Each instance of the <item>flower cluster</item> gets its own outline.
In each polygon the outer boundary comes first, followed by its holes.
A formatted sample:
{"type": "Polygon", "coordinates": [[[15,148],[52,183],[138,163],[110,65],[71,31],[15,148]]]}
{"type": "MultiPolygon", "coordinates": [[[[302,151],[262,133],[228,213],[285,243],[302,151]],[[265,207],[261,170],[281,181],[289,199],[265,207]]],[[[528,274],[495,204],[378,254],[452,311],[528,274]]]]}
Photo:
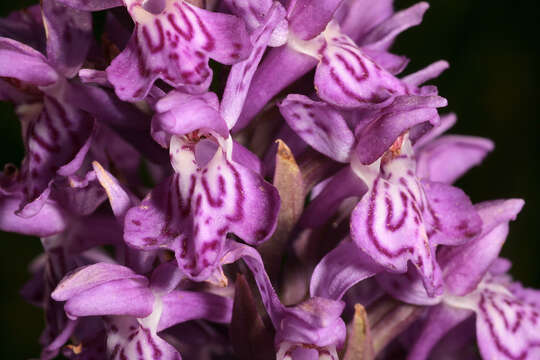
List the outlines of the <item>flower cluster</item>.
{"type": "Polygon", "coordinates": [[[423,85],[449,67],[441,60],[413,74],[400,76],[409,60],[388,50],[399,33],[420,23],[428,5],[423,2],[396,12],[391,0],[42,0],[40,4],[0,19],[0,99],[15,104],[26,154],[19,168],[8,163],[0,175],[0,229],[40,237],[44,252],[31,266],[33,278],[21,291],[26,300],[44,308],[47,322],[41,338],[43,360],[62,354],[69,359],[330,359],[410,359],[474,357],[515,360],[540,358],[540,292],[523,287],[508,276],[509,261],[498,256],[510,226],[523,206],[523,200],[509,199],[472,204],[468,196],[452,184],[494,148],[486,138],[442,134],[456,122],[454,114],[438,115],[447,102],[432,85],[423,85]],[[96,29],[96,15],[104,25],[96,29]]]}

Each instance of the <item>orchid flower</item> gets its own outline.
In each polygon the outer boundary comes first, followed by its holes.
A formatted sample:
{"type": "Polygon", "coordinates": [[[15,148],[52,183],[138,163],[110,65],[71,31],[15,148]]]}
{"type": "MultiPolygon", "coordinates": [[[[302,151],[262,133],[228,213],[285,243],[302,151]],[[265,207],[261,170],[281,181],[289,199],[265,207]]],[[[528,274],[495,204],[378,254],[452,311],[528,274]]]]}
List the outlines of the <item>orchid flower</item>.
{"type": "Polygon", "coordinates": [[[219,322],[230,322],[231,301],[213,294],[197,293],[175,289],[179,277],[169,277],[170,264],[165,263],[154,271],[151,280],[135,273],[130,269],[117,264],[97,263],[77,270],[62,280],[52,295],[53,299],[66,302],[64,307],[68,317],[74,320],[80,317],[93,316],[102,316],[106,334],[107,356],[112,359],[136,358],[149,359],[161,358],[166,359],[181,359],[180,354],[169,344],[158,335],[159,332],[178,323],[199,318],[203,318],[219,322]]]}
{"type": "Polygon", "coordinates": [[[253,35],[254,51],[247,60],[233,66],[220,108],[215,94],[189,95],[174,90],[156,104],[157,114],[154,118],[154,137],[164,146],[169,146],[172,166],[175,172],[148,195],[139,206],[127,211],[125,223],[125,240],[130,246],[144,250],[167,248],[173,250],[179,266],[193,280],[206,280],[212,276],[216,279],[221,279],[219,263],[227,233],[233,233],[250,244],[257,244],[268,238],[275,227],[279,205],[277,190],[263,180],[258,171],[259,166],[254,156],[231,139],[228,131],[234,124],[241,108],[254,68],[258,62],[274,28],[283,18],[284,12],[277,2],[264,23],[253,35]]]}
{"type": "Polygon", "coordinates": [[[149,1],[127,0],[123,2],[115,0],[108,1],[98,0],[87,1],[73,0],[62,0],[65,4],[83,10],[96,11],[124,5],[127,9],[135,24],[134,32],[125,49],[115,58],[107,69],[107,78],[112,83],[119,98],[132,101],[143,99],[156,79],[160,79],[175,87],[181,87],[190,92],[200,93],[208,89],[212,76],[212,71],[208,65],[209,57],[223,64],[230,65],[246,59],[251,49],[248,32],[242,20],[232,15],[216,13],[202,9],[184,0],[149,1]]]}
{"type": "MultiPolygon", "coordinates": [[[[381,1],[382,6],[376,7],[363,1],[359,1],[352,5],[350,1],[339,1],[329,0],[316,4],[309,1],[291,1],[288,11],[289,30],[286,45],[272,50],[261,66],[255,76],[252,89],[248,95],[247,105],[237,125],[237,129],[244,127],[263,107],[273,96],[316,66],[315,79],[315,88],[321,98],[335,105],[349,108],[383,101],[395,96],[412,93],[410,86],[398,80],[392,74],[400,71],[407,63],[406,59],[389,54],[386,50],[396,36],[409,27],[419,24],[428,6],[424,2],[398,13],[392,14],[390,1],[381,1]],[[372,27],[363,29],[355,25],[355,30],[361,30],[354,35],[361,47],[346,34],[351,30],[350,24],[357,19],[373,22],[372,27]],[[290,71],[284,76],[274,78],[270,75],[275,67],[286,66],[290,71]],[[340,19],[345,28],[340,30],[340,19]],[[347,12],[348,16],[343,16],[343,12],[347,12]],[[334,15],[339,18],[334,20],[334,15]]],[[[249,12],[244,8],[243,13],[249,12]]]]}

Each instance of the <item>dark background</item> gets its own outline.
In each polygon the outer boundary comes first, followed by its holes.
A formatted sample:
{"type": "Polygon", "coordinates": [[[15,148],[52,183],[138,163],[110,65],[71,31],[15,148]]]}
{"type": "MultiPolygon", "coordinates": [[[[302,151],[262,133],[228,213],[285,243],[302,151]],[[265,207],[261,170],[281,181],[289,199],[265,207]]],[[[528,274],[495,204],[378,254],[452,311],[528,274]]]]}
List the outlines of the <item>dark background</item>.
{"type": "MultiPolygon", "coordinates": [[[[526,285],[540,288],[540,245],[537,240],[539,232],[540,192],[537,188],[540,166],[537,139],[539,127],[538,105],[540,60],[535,1],[433,0],[421,26],[409,30],[398,38],[393,52],[409,56],[412,60],[405,73],[417,70],[439,59],[447,59],[452,67],[433,83],[439,86],[440,94],[449,100],[447,111],[457,112],[459,122],[450,132],[488,137],[496,142],[496,149],[481,166],[471,171],[457,183],[476,202],[491,199],[517,197],[526,199],[526,206],[513,225],[502,254],[513,261],[512,274],[526,285]]],[[[1,259],[0,283],[2,287],[0,329],[0,359],[16,359],[37,358],[39,354],[38,337],[43,326],[42,311],[23,302],[17,292],[28,278],[27,265],[40,251],[39,239],[0,233],[1,259]]],[[[20,138],[19,127],[11,105],[0,102],[0,166],[9,162],[19,164],[24,155],[20,138]]],[[[0,16],[5,16],[11,11],[35,3],[31,1],[0,1],[0,16]]],[[[411,5],[416,1],[396,0],[396,5],[399,9],[411,5]]]]}

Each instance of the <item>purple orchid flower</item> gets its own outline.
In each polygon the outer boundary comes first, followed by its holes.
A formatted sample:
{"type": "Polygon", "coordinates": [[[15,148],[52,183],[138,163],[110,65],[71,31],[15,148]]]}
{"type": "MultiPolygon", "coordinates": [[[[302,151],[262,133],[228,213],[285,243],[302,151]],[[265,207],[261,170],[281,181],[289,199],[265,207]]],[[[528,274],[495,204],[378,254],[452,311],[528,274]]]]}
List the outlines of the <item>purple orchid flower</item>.
{"type": "Polygon", "coordinates": [[[417,339],[409,355],[409,359],[426,359],[435,344],[449,331],[475,313],[476,317],[476,334],[481,354],[485,358],[518,359],[533,359],[538,353],[538,291],[524,288],[505,274],[511,265],[506,261],[497,257],[508,233],[509,221],[514,220],[524,204],[521,200],[501,200],[477,204],[478,211],[483,220],[482,233],[472,241],[460,246],[442,249],[437,256],[443,272],[445,292],[436,299],[428,298],[417,285],[418,279],[414,276],[399,280],[387,275],[380,275],[380,284],[394,296],[404,301],[432,306],[423,322],[417,339]],[[399,283],[399,287],[392,286],[399,283]]]}
{"type": "Polygon", "coordinates": [[[180,278],[176,276],[170,276],[171,264],[164,263],[154,271],[151,280],[135,273],[131,269],[116,264],[98,263],[77,270],[62,280],[52,295],[53,299],[66,302],[64,306],[67,315],[72,319],[89,316],[102,316],[104,321],[106,340],[107,356],[112,359],[136,358],[149,359],[181,359],[180,353],[158,335],[159,332],[178,323],[194,319],[203,318],[219,322],[230,322],[232,303],[229,299],[206,293],[175,290],[180,278]]]}
{"type": "Polygon", "coordinates": [[[410,88],[405,84],[398,81],[391,73],[396,73],[403,69],[407,62],[405,58],[392,55],[386,51],[395,37],[402,31],[419,23],[428,7],[426,3],[420,3],[406,10],[392,15],[391,2],[385,1],[379,3],[383,6],[373,7],[371,3],[359,1],[352,5],[350,1],[336,1],[330,0],[315,4],[309,1],[291,2],[288,15],[289,27],[287,45],[272,50],[256,73],[246,107],[235,129],[241,129],[256,115],[273,96],[316,66],[315,86],[320,97],[334,104],[349,107],[365,104],[366,100],[381,101],[388,98],[390,94],[402,94],[410,92],[410,88]],[[285,65],[289,70],[285,76],[276,77],[271,75],[275,68],[285,65]],[[365,28],[358,26],[358,19],[364,20],[369,26],[365,28]],[[342,31],[337,21],[344,22],[342,31]],[[348,37],[349,32],[355,39],[348,37]],[[338,20],[332,20],[335,14],[338,20]]]}
{"type": "Polygon", "coordinates": [[[343,242],[326,256],[315,271],[317,280],[312,285],[312,293],[322,292],[326,294],[334,287],[326,285],[326,279],[335,279],[339,297],[352,285],[382,270],[381,266],[391,272],[408,272],[408,260],[413,263],[422,275],[424,286],[433,297],[442,291],[442,277],[433,252],[437,245],[459,245],[471,240],[480,232],[481,221],[466,195],[460,189],[447,185],[480,161],[493,146],[490,142],[483,139],[462,137],[436,137],[453,123],[453,117],[445,117],[441,125],[424,134],[417,144],[419,162],[422,169],[432,169],[452,153],[457,165],[445,167],[444,171],[437,172],[436,179],[432,179],[427,171],[418,172],[410,141],[406,138],[399,139],[386,154],[374,164],[365,166],[353,159],[352,172],[347,168],[333,178],[319,195],[321,203],[312,205],[312,209],[321,211],[325,207],[335,209],[340,200],[352,196],[362,196],[351,216],[351,237],[357,248],[348,241],[343,242]],[[328,195],[336,187],[342,187],[347,183],[349,192],[337,191],[337,199],[328,195]]]}
{"type": "Polygon", "coordinates": [[[160,79],[175,87],[183,87],[186,91],[200,93],[208,89],[212,78],[212,71],[208,65],[209,57],[223,64],[230,65],[246,59],[250,51],[249,35],[243,21],[232,15],[216,13],[202,9],[183,0],[151,1],[111,1],[95,0],[91,1],[63,0],[65,4],[83,10],[94,11],[124,5],[135,23],[134,32],[125,49],[115,58],[107,69],[107,78],[112,83],[119,98],[132,101],[143,99],[156,79],[160,79]]]}
{"type": "Polygon", "coordinates": [[[139,206],[132,209],[127,213],[125,223],[125,240],[131,246],[144,250],[167,248],[174,251],[180,268],[194,280],[204,280],[214,275],[221,278],[219,265],[226,233],[234,233],[249,244],[257,244],[267,239],[275,228],[279,206],[279,197],[276,189],[261,178],[259,160],[241,146],[232,141],[228,131],[236,121],[248,88],[251,77],[274,28],[284,18],[284,11],[277,2],[264,24],[253,33],[254,50],[248,59],[233,66],[220,108],[215,94],[191,95],[173,91],[156,104],[157,114],[153,120],[154,138],[164,146],[170,146],[171,163],[175,172],[148,195],[139,206]]]}

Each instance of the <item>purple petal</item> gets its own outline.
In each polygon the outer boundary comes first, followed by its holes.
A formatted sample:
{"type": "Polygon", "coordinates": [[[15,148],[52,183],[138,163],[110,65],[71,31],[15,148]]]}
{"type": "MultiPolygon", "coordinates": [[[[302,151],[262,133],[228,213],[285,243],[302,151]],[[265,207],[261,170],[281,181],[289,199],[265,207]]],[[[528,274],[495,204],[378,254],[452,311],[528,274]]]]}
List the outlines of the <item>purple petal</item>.
{"type": "Polygon", "coordinates": [[[82,267],[65,277],[56,288],[51,295],[55,301],[66,301],[94,287],[102,285],[114,281],[131,279],[140,283],[144,286],[148,283],[147,279],[143,276],[136,274],[130,269],[121,265],[105,263],[100,263],[82,267]]]}
{"type": "Polygon", "coordinates": [[[428,225],[426,230],[432,244],[459,245],[464,243],[470,240],[480,233],[482,226],[482,221],[467,195],[460,189],[445,184],[422,180],[422,187],[427,199],[427,211],[424,215],[424,220],[428,225]]]}
{"type": "Polygon", "coordinates": [[[324,31],[328,24],[332,19],[335,12],[343,1],[344,0],[321,0],[317,1],[307,0],[297,0],[292,4],[294,4],[289,10],[288,18],[290,31],[294,33],[295,36],[303,40],[308,40],[318,35],[324,31]]]}
{"type": "Polygon", "coordinates": [[[65,230],[68,224],[67,216],[59,206],[54,202],[48,201],[35,216],[28,218],[24,218],[14,213],[19,209],[22,199],[16,196],[2,196],[0,198],[0,229],[4,231],[11,232],[41,237],[48,237],[59,233],[65,230]]]}
{"type": "Polygon", "coordinates": [[[334,214],[345,199],[352,197],[360,197],[364,195],[368,189],[365,183],[352,171],[350,167],[346,167],[339,171],[336,175],[332,177],[322,190],[309,204],[302,215],[300,223],[302,227],[316,227],[321,226],[334,214]]]}
{"type": "Polygon", "coordinates": [[[310,281],[310,292],[311,296],[337,300],[341,299],[347,290],[359,282],[372,276],[383,269],[376,264],[351,241],[346,239],[324,257],[315,268],[310,281]]]}
{"type": "Polygon", "coordinates": [[[431,142],[423,147],[417,153],[417,173],[420,178],[449,184],[454,182],[471,168],[481,163],[487,154],[493,150],[494,146],[493,142],[487,139],[469,136],[445,136],[431,142]]]}
{"type": "Polygon", "coordinates": [[[176,290],[166,295],[162,298],[163,304],[163,311],[159,321],[158,332],[176,324],[196,319],[204,319],[215,322],[222,323],[230,323],[231,319],[233,302],[232,299],[208,293],[176,290]]]}
{"type": "Polygon", "coordinates": [[[39,52],[28,46],[7,38],[0,37],[0,76],[17,79],[27,83],[39,86],[45,86],[53,84],[58,80],[58,74],[54,68],[50,66],[44,56],[39,52]]]}
{"type": "Polygon", "coordinates": [[[369,164],[373,162],[383,154],[394,142],[402,133],[416,125],[426,122],[430,122],[435,123],[439,118],[436,108],[446,106],[447,102],[446,99],[436,96],[417,96],[412,95],[397,97],[392,104],[378,111],[372,115],[373,119],[369,124],[356,132],[357,143],[355,151],[360,161],[364,164],[369,164]]]}
{"type": "Polygon", "coordinates": [[[361,45],[366,45],[363,40],[366,36],[373,28],[386,19],[391,17],[393,13],[393,7],[392,0],[381,0],[374,2],[367,0],[348,0],[343,2],[341,6],[336,13],[335,17],[339,22],[343,32],[361,45]]]}
{"type": "Polygon", "coordinates": [[[106,282],[88,289],[69,298],[64,307],[69,318],[74,318],[87,316],[110,315],[126,315],[143,318],[149,315],[152,311],[154,300],[154,296],[148,288],[137,279],[124,279],[106,282]]]}
{"type": "Polygon", "coordinates": [[[92,18],[90,13],[65,6],[57,0],[42,0],[42,6],[43,18],[46,29],[47,41],[47,58],[63,75],[69,78],[74,77],[85,60],[92,40],[92,18]]]}
{"type": "Polygon", "coordinates": [[[320,61],[315,74],[315,85],[318,94],[322,99],[331,104],[339,107],[352,108],[364,105],[382,103],[395,94],[401,95],[409,93],[406,85],[364,54],[351,39],[341,33],[338,26],[331,23],[325,32],[325,40],[317,51],[320,61]]]}
{"type": "Polygon", "coordinates": [[[425,2],[420,2],[404,10],[397,12],[391,17],[382,22],[372,29],[369,34],[362,39],[362,43],[369,44],[368,46],[373,49],[386,50],[393,42],[396,36],[405,30],[409,28],[420,24],[424,14],[429,7],[429,4],[425,2]]]}
{"type": "Polygon", "coordinates": [[[455,125],[457,118],[454,113],[451,113],[440,116],[440,121],[437,125],[428,124],[424,128],[422,125],[415,127],[410,131],[411,139],[415,136],[415,140],[413,142],[415,150],[419,150],[425,145],[435,140],[439,136],[455,125]]]}
{"type": "Polygon", "coordinates": [[[30,46],[41,53],[45,53],[45,33],[40,5],[34,5],[21,10],[12,12],[6,17],[0,19],[0,36],[8,38],[30,46]]]}
{"type": "Polygon", "coordinates": [[[58,2],[62,3],[70,7],[81,10],[90,11],[98,11],[108,9],[115,7],[122,6],[124,1],[120,0],[58,0],[58,2]]]}
{"type": "Polygon", "coordinates": [[[235,16],[207,11],[183,2],[166,2],[164,8],[159,13],[152,13],[139,4],[132,4],[128,9],[136,24],[135,31],[123,52],[114,59],[106,71],[109,81],[114,85],[117,95],[123,100],[140,100],[145,97],[154,81],[159,78],[174,87],[185,86],[191,92],[201,92],[206,90],[210,84],[212,72],[208,65],[209,57],[223,64],[233,64],[247,57],[250,49],[249,39],[244,23],[235,16]]]}
{"type": "Polygon", "coordinates": [[[395,55],[385,51],[370,49],[372,48],[362,48],[363,52],[376,63],[389,72],[393,75],[401,73],[409,63],[409,59],[404,56],[395,55]]]}
{"type": "Polygon", "coordinates": [[[236,123],[244,105],[244,102],[247,96],[251,81],[260,62],[270,39],[272,32],[276,27],[285,17],[285,10],[277,1],[269,11],[261,27],[257,28],[251,36],[251,41],[254,48],[247,59],[232,66],[223,95],[220,111],[227,124],[230,130],[236,123]]]}
{"type": "Polygon", "coordinates": [[[403,302],[410,304],[426,306],[439,304],[443,299],[442,295],[436,296],[429,296],[427,293],[421,276],[415,268],[409,268],[406,274],[394,274],[386,272],[379,273],[376,277],[377,282],[383,290],[395,298],[403,302]]]}
{"type": "Polygon", "coordinates": [[[246,100],[244,104],[244,108],[233,130],[238,131],[245,127],[267,104],[272,98],[289,85],[307,73],[317,64],[317,60],[307,55],[298,52],[287,46],[282,46],[270,50],[259,66],[252,80],[246,100]],[[286,68],[288,71],[280,73],[280,76],[275,76],[275,69],[286,68]]]}
{"type": "Polygon", "coordinates": [[[439,254],[439,260],[444,271],[444,277],[447,289],[452,293],[458,295],[464,295],[474,290],[498,255],[508,233],[509,222],[515,219],[524,204],[523,200],[514,199],[510,200],[502,200],[482,203],[476,206],[483,223],[481,233],[474,239],[459,247],[443,247],[439,254]]]}
{"type": "Polygon", "coordinates": [[[252,170],[258,174],[262,174],[262,164],[260,159],[256,155],[233,139],[232,160],[235,162],[247,168],[252,170]]]}
{"type": "Polygon", "coordinates": [[[408,355],[407,360],[423,360],[427,359],[432,349],[439,341],[443,337],[451,330],[471,316],[471,311],[467,310],[454,308],[444,305],[439,305],[429,309],[429,312],[426,319],[423,321],[420,333],[408,355]]]}
{"type": "MultiPolygon", "coordinates": [[[[238,16],[243,19],[250,33],[256,30],[260,25],[264,23],[265,18],[268,14],[273,4],[273,0],[225,0],[225,2],[233,14],[238,16]]],[[[273,31],[269,42],[269,46],[281,46],[286,42],[288,33],[288,22],[284,18],[276,27],[273,31]]]]}
{"type": "Polygon", "coordinates": [[[407,76],[402,79],[402,81],[410,86],[417,87],[422,84],[429,80],[436,78],[444,71],[449,68],[449,63],[443,60],[440,60],[419,71],[407,76]]]}
{"type": "Polygon", "coordinates": [[[169,147],[170,139],[171,135],[181,135],[188,134],[197,130],[204,132],[212,131],[224,137],[228,137],[229,131],[226,123],[213,105],[218,102],[216,95],[212,93],[206,93],[202,95],[191,95],[182,93],[177,91],[173,91],[156,103],[156,110],[159,112],[152,118],[152,134],[155,140],[159,142],[163,147],[169,147]]]}
{"type": "Polygon", "coordinates": [[[319,102],[313,101],[302,95],[293,95],[288,96],[279,105],[280,111],[286,120],[288,124],[301,138],[315,149],[324,154],[337,161],[343,162],[347,162],[355,140],[352,132],[349,128],[345,120],[339,112],[324,102],[319,102]]]}
{"type": "Polygon", "coordinates": [[[284,314],[285,308],[280,301],[264,268],[264,265],[261,257],[257,250],[249,246],[228,240],[225,246],[224,255],[222,260],[224,264],[234,262],[241,258],[243,259],[253,275],[255,279],[262,301],[275,328],[279,328],[281,320],[284,314]]]}
{"type": "Polygon", "coordinates": [[[70,176],[66,178],[56,180],[52,189],[51,197],[63,207],[65,211],[72,214],[72,216],[86,216],[91,214],[106,200],[106,196],[105,192],[97,180],[94,171],[89,171],[83,179],[76,176],[70,176]]]}
{"type": "Polygon", "coordinates": [[[56,172],[60,170],[60,174],[68,175],[74,172],[80,165],[89,146],[87,141],[92,132],[93,122],[90,116],[73,107],[63,99],[46,96],[44,100],[44,106],[39,118],[28,126],[27,133],[28,140],[26,157],[23,163],[21,175],[25,180],[26,185],[24,189],[26,197],[30,200],[37,198],[47,187],[56,172]],[[70,166],[62,167],[71,162],[70,166]]]}
{"type": "Polygon", "coordinates": [[[522,302],[512,295],[485,290],[479,295],[476,328],[478,344],[482,357],[486,359],[521,359],[532,360],[540,357],[540,321],[538,321],[540,310],[536,304],[522,302]]]}

